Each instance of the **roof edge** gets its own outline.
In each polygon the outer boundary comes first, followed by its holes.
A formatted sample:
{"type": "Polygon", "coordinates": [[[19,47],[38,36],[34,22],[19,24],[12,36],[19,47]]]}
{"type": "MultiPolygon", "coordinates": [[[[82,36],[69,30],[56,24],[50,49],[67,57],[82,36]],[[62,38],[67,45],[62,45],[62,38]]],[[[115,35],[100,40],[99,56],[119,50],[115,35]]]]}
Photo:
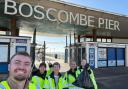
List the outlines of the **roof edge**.
{"type": "Polygon", "coordinates": [[[106,13],[120,16],[127,17],[128,17],[128,15],[126,15],[122,14],[109,11],[98,9],[85,6],[79,4],[75,4],[73,3],[67,2],[60,0],[48,0],[50,1],[59,3],[64,4],[65,4],[77,7],[82,8],[84,8],[96,11],[106,13]]]}

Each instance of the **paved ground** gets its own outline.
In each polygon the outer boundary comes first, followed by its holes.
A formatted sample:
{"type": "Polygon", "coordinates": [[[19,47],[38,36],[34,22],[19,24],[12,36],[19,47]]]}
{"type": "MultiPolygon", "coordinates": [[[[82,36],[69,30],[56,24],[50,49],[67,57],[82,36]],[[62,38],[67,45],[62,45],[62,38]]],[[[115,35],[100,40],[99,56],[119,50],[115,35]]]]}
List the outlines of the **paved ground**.
{"type": "Polygon", "coordinates": [[[110,76],[112,77],[108,76],[110,77],[99,78],[99,80],[97,77],[97,82],[99,86],[99,89],[128,89],[128,75],[119,75],[117,76],[110,76]]]}
{"type": "Polygon", "coordinates": [[[94,70],[96,78],[99,88],[100,89],[128,89],[128,68],[126,67],[117,67],[113,68],[108,68],[98,69],[94,70]]]}

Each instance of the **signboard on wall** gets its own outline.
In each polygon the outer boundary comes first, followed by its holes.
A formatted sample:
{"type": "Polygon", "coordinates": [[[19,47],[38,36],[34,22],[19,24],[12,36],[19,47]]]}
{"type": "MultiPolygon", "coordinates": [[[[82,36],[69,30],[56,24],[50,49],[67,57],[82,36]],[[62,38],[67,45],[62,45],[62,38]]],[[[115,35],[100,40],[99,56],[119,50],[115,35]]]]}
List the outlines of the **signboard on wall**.
{"type": "Polygon", "coordinates": [[[27,47],[25,46],[16,46],[16,52],[26,52],[27,51],[27,47]]]}
{"type": "Polygon", "coordinates": [[[89,63],[92,68],[96,67],[95,66],[95,48],[89,48],[89,63]]]}
{"type": "Polygon", "coordinates": [[[106,60],[107,58],[106,48],[98,48],[98,60],[106,60]]]}
{"type": "Polygon", "coordinates": [[[124,60],[117,60],[117,66],[124,66],[124,60]]]}
{"type": "Polygon", "coordinates": [[[116,60],[108,60],[108,66],[116,66],[116,60]]]}
{"type": "Polygon", "coordinates": [[[107,65],[107,48],[98,48],[98,67],[106,67],[107,65]]]}
{"type": "Polygon", "coordinates": [[[103,28],[108,30],[109,28],[109,30],[120,31],[120,22],[113,19],[98,17],[97,17],[90,15],[79,13],[75,13],[71,11],[69,12],[63,9],[58,9],[50,7],[46,7],[41,5],[34,5],[34,6],[29,3],[25,2],[20,3],[16,4],[18,3],[14,0],[4,0],[5,2],[4,1],[5,5],[4,3],[4,9],[3,13],[7,15],[17,15],[17,14],[23,17],[27,18],[31,17],[38,20],[42,20],[46,19],[50,21],[55,22],[68,23],[73,24],[73,22],[76,22],[77,25],[92,27],[103,28]],[[28,11],[26,15],[24,12],[24,7],[26,6],[25,10],[26,9],[28,11]],[[56,18],[52,18],[51,16],[52,14],[56,15],[54,17],[56,18]],[[45,14],[44,12],[45,10],[45,14]],[[98,24],[95,24],[96,23],[98,24]]]}
{"type": "Polygon", "coordinates": [[[98,61],[98,67],[106,67],[107,65],[107,61],[98,61]]]}
{"type": "Polygon", "coordinates": [[[27,39],[16,39],[16,43],[27,43],[27,39]]]}

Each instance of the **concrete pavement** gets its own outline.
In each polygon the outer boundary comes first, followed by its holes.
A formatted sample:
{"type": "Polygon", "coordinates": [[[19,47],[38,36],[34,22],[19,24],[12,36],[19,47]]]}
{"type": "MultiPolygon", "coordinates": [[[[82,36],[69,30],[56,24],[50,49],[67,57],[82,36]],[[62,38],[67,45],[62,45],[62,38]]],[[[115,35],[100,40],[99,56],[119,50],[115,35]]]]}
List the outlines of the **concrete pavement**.
{"type": "Polygon", "coordinates": [[[96,78],[99,89],[128,89],[128,68],[126,67],[113,67],[111,68],[103,68],[95,69],[94,71],[96,78]]]}

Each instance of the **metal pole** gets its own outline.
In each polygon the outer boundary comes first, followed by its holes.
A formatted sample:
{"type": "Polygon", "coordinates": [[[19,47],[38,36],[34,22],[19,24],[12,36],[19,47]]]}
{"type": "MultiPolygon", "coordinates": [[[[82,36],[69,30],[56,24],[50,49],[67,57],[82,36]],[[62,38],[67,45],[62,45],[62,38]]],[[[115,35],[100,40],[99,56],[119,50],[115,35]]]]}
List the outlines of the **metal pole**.
{"type": "Polygon", "coordinates": [[[70,40],[69,51],[69,60],[71,60],[71,32],[70,34],[69,38],[70,36],[70,40]]]}
{"type": "MultiPolygon", "coordinates": [[[[33,61],[32,62],[33,65],[35,61],[35,53],[36,41],[36,27],[33,34],[33,40],[31,48],[31,56],[33,61]]],[[[35,68],[35,67],[34,66],[34,68],[35,68]]]]}
{"type": "Polygon", "coordinates": [[[67,34],[66,36],[66,48],[67,46],[67,34]]]}
{"type": "Polygon", "coordinates": [[[96,35],[97,30],[95,29],[93,29],[93,42],[96,42],[97,40],[97,33],[96,35]]]}
{"type": "Polygon", "coordinates": [[[75,34],[76,36],[75,31],[75,23],[74,25],[74,44],[76,44],[76,43],[75,34]]]}
{"type": "Polygon", "coordinates": [[[71,45],[71,32],[70,34],[70,47],[71,45]]]}
{"type": "Polygon", "coordinates": [[[74,31],[74,44],[76,44],[75,33],[74,31]]]}
{"type": "Polygon", "coordinates": [[[77,62],[78,55],[77,57],[78,54],[77,49],[76,39],[75,36],[76,35],[75,32],[75,23],[74,26],[74,52],[73,56],[75,61],[77,62]]]}
{"type": "Polygon", "coordinates": [[[66,37],[66,43],[65,54],[65,63],[69,62],[68,61],[68,54],[67,43],[67,34],[66,37]]]}
{"type": "Polygon", "coordinates": [[[46,52],[45,48],[46,50],[46,44],[44,40],[44,62],[45,62],[45,58],[46,54],[45,52],[46,52]]]}

